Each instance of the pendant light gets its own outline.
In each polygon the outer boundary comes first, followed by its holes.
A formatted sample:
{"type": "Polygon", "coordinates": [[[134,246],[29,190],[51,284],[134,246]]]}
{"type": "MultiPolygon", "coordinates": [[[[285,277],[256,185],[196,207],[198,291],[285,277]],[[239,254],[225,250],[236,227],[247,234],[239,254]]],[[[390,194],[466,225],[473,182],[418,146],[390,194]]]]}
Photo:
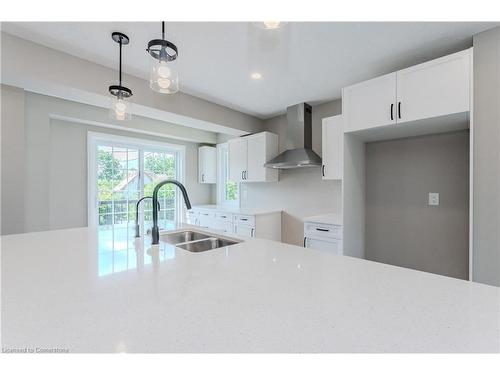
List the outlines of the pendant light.
{"type": "Polygon", "coordinates": [[[128,100],[132,95],[132,91],[128,88],[122,85],[122,46],[129,44],[129,38],[125,34],[118,32],[112,32],[112,39],[119,44],[119,84],[109,86],[109,92],[111,95],[111,105],[109,114],[112,119],[123,121],[123,120],[131,120],[131,104],[128,100]]]}
{"type": "Polygon", "coordinates": [[[147,51],[151,55],[150,64],[150,86],[152,90],[160,93],[171,94],[176,93],[179,89],[179,84],[178,73],[176,65],[176,61],[178,54],[178,50],[175,44],[172,43],[165,39],[165,22],[162,22],[162,39],[154,39],[149,41],[147,51]]]}

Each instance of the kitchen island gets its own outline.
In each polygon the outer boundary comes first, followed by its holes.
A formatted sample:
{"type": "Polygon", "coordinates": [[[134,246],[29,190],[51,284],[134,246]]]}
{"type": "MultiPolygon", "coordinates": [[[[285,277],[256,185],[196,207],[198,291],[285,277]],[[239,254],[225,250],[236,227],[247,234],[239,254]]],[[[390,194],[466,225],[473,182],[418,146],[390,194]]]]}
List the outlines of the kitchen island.
{"type": "Polygon", "coordinates": [[[200,253],[192,253],[163,242],[152,249],[148,238],[135,240],[133,249],[127,249],[126,266],[109,268],[109,263],[123,256],[124,249],[116,250],[106,262],[102,262],[97,231],[87,228],[72,229],[2,236],[2,347],[4,352],[14,349],[54,348],[75,352],[500,352],[500,288],[343,256],[339,256],[263,239],[247,238],[239,244],[200,253]],[[102,272],[103,264],[112,272],[102,272]]]}

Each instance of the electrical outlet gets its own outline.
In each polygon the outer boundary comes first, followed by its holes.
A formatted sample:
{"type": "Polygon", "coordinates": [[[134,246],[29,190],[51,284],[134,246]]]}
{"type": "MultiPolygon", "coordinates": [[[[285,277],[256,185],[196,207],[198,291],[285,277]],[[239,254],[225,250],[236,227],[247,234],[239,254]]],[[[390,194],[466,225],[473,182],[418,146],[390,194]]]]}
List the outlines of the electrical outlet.
{"type": "Polygon", "coordinates": [[[438,206],[439,204],[439,193],[429,193],[428,198],[428,205],[433,206],[438,206]]]}

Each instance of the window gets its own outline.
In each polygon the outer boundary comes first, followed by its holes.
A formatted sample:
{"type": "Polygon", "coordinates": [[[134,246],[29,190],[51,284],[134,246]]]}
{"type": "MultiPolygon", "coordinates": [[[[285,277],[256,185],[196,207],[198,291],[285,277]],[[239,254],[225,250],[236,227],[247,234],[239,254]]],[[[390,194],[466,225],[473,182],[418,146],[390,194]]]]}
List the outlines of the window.
{"type": "Polygon", "coordinates": [[[239,184],[235,182],[229,181],[229,162],[228,143],[217,144],[217,157],[218,163],[217,174],[218,178],[217,183],[217,188],[218,204],[223,205],[239,205],[239,184]]]}
{"type": "MultiPolygon", "coordinates": [[[[136,259],[134,242],[136,203],[140,197],[151,196],[154,188],[158,182],[167,179],[183,180],[184,146],[173,145],[125,137],[89,132],[88,141],[89,202],[88,219],[89,226],[98,227],[99,263],[99,275],[105,275],[136,267],[136,259]]],[[[173,228],[176,221],[182,221],[183,213],[183,203],[173,185],[166,185],[159,192],[158,197],[161,209],[158,218],[158,224],[160,228],[168,229],[173,228]]],[[[141,204],[139,212],[139,224],[142,232],[152,227],[152,207],[151,200],[146,200],[141,204]]]]}

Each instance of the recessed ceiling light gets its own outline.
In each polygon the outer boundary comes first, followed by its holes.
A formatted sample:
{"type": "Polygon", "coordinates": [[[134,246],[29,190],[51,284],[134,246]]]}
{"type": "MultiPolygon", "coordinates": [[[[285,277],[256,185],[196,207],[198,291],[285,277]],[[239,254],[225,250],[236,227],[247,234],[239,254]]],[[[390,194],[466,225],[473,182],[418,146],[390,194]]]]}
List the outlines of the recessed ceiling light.
{"type": "Polygon", "coordinates": [[[263,23],[265,28],[268,29],[276,29],[280,27],[281,26],[281,22],[279,21],[264,21],[263,23]]]}
{"type": "Polygon", "coordinates": [[[262,76],[260,73],[256,72],[255,72],[251,74],[251,78],[254,80],[259,80],[263,77],[262,76]]]}
{"type": "Polygon", "coordinates": [[[261,22],[254,22],[254,25],[259,28],[268,30],[277,29],[281,28],[285,23],[286,22],[276,21],[265,21],[261,22]]]}

